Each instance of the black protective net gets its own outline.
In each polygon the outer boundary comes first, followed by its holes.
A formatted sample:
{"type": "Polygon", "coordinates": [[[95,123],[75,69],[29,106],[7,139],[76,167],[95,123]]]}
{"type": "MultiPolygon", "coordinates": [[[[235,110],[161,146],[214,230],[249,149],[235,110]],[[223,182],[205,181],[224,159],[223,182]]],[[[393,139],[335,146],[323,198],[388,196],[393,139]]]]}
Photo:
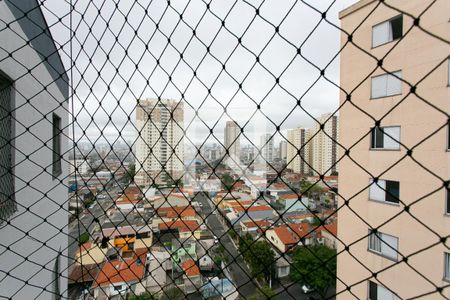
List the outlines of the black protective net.
{"type": "Polygon", "coordinates": [[[450,299],[450,282],[449,103],[450,68],[448,0],[398,1],[377,0],[314,1],[210,1],[0,0],[0,299],[415,299],[450,299]]]}

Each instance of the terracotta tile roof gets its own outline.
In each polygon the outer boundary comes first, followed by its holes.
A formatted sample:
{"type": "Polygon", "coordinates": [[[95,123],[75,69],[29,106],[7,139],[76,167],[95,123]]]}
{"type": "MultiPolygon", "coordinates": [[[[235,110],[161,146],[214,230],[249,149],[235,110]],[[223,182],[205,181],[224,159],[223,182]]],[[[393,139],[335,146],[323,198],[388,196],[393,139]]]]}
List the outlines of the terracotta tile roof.
{"type": "Polygon", "coordinates": [[[326,232],[333,235],[333,236],[337,237],[337,222],[332,222],[334,223],[323,225],[316,229],[316,231],[320,233],[320,237],[322,234],[322,232],[326,232]]]}
{"type": "Polygon", "coordinates": [[[182,263],[182,268],[184,271],[187,277],[193,277],[198,276],[200,275],[200,271],[199,267],[195,264],[194,260],[190,259],[188,259],[182,263]]]}
{"type": "Polygon", "coordinates": [[[171,206],[167,207],[162,207],[157,209],[157,215],[161,217],[173,218],[180,217],[195,217],[196,213],[195,209],[191,206],[183,206],[177,207],[179,206],[169,207],[171,206]]]}
{"type": "Polygon", "coordinates": [[[97,277],[100,270],[100,266],[95,263],[93,264],[73,264],[73,266],[70,270],[70,273],[68,278],[68,282],[69,284],[78,283],[88,282],[93,281],[97,277]]]}
{"type": "Polygon", "coordinates": [[[273,210],[270,206],[264,205],[261,205],[257,206],[251,206],[246,208],[237,206],[238,207],[234,207],[233,209],[238,212],[244,212],[246,211],[250,212],[261,211],[266,211],[273,210]]]}
{"type": "Polygon", "coordinates": [[[178,229],[180,233],[181,232],[193,232],[200,229],[200,227],[199,223],[195,220],[178,220],[174,221],[158,223],[160,224],[158,226],[160,230],[169,229],[178,229]]]}
{"type": "Polygon", "coordinates": [[[270,187],[270,188],[281,189],[286,189],[289,187],[286,184],[282,183],[273,183],[270,187]]]}
{"type": "Polygon", "coordinates": [[[119,260],[115,260],[111,261],[105,263],[101,269],[93,285],[94,287],[99,286],[103,286],[121,282],[128,282],[139,281],[144,277],[145,273],[145,265],[147,249],[138,249],[133,257],[129,259],[123,261],[119,260]]]}
{"type": "Polygon", "coordinates": [[[300,196],[295,193],[287,193],[289,194],[284,194],[279,196],[280,199],[299,199],[299,197],[301,198],[300,196]]]}
{"type": "Polygon", "coordinates": [[[311,231],[309,224],[305,223],[302,223],[298,224],[289,224],[280,226],[273,229],[275,233],[283,244],[288,245],[297,244],[300,240],[300,239],[305,237],[310,234],[310,229],[311,231]]]}
{"type": "Polygon", "coordinates": [[[246,221],[241,221],[245,227],[250,228],[266,228],[270,226],[271,224],[269,221],[265,220],[244,220],[246,221]]]}

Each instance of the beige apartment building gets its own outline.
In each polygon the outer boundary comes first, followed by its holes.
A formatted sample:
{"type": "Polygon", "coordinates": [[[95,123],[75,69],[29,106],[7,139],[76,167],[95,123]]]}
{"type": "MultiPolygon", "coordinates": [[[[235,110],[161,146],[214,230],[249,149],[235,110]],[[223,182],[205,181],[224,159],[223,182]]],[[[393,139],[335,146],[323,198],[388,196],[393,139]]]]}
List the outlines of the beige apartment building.
{"type": "Polygon", "coordinates": [[[175,180],[181,179],[184,173],[184,115],[183,102],[167,99],[148,99],[144,100],[139,100],[136,109],[136,125],[138,132],[138,136],[136,146],[136,183],[140,185],[145,185],[167,183],[171,177],[175,180]]]}
{"type": "Polygon", "coordinates": [[[338,171],[339,147],[336,141],[339,141],[339,120],[338,116],[328,113],[320,116],[317,121],[309,131],[308,135],[311,140],[312,145],[310,150],[311,152],[310,156],[311,162],[310,164],[312,168],[311,171],[313,175],[323,175],[328,176],[338,171]]]}
{"type": "Polygon", "coordinates": [[[440,240],[450,234],[450,213],[448,189],[442,181],[450,178],[449,167],[450,163],[448,117],[450,111],[449,76],[449,61],[450,47],[446,41],[450,40],[450,2],[446,0],[429,1],[385,0],[394,10],[378,0],[362,0],[340,12],[341,26],[345,32],[352,33],[352,43],[348,43],[348,35],[343,32],[341,36],[340,79],[341,88],[351,94],[351,104],[343,91],[340,97],[340,142],[346,149],[351,148],[348,154],[355,162],[347,156],[340,162],[339,183],[339,206],[338,251],[337,272],[337,300],[355,299],[441,299],[450,298],[450,240],[440,240]],[[414,19],[410,16],[420,16],[420,28],[413,26],[414,19]],[[382,59],[383,70],[377,66],[377,59],[382,59]],[[443,287],[441,293],[435,291],[443,287]],[[378,178],[376,184],[372,178],[378,178]]]}
{"type": "Polygon", "coordinates": [[[225,149],[228,150],[228,154],[231,159],[236,163],[240,163],[240,135],[241,129],[238,124],[234,121],[227,121],[226,124],[224,132],[224,141],[225,149]]]}
{"type": "Polygon", "coordinates": [[[287,166],[290,169],[294,172],[302,174],[308,174],[310,170],[309,165],[311,162],[310,153],[311,155],[311,147],[312,143],[309,139],[309,133],[308,129],[298,127],[287,131],[287,137],[288,141],[287,146],[287,152],[286,156],[287,166]]]}

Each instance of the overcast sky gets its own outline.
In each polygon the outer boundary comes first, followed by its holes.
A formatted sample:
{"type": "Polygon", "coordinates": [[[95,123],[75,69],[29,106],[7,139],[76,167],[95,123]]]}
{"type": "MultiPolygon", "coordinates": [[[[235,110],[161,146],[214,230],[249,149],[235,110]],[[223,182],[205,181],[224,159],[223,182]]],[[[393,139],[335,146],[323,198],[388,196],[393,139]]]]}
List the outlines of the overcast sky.
{"type": "Polygon", "coordinates": [[[302,2],[289,0],[245,1],[219,0],[210,2],[201,0],[172,0],[169,5],[167,0],[121,0],[117,7],[113,0],[77,0],[70,24],[68,3],[61,0],[42,0],[42,8],[57,44],[64,45],[61,54],[66,67],[70,67],[70,27],[75,31],[75,37],[72,41],[72,55],[75,65],[72,73],[75,91],[74,104],[77,124],[76,139],[84,139],[83,130],[93,142],[100,137],[113,142],[121,132],[127,142],[134,140],[136,133],[134,127],[136,99],[151,97],[171,98],[185,101],[185,126],[188,138],[197,143],[206,139],[212,127],[214,135],[222,142],[224,123],[231,118],[242,126],[246,124],[245,133],[256,142],[264,132],[276,133],[275,124],[280,124],[283,130],[300,126],[310,127],[314,122],[304,111],[316,117],[323,113],[336,111],[338,104],[338,89],[320,75],[320,71],[313,64],[322,69],[326,68],[325,78],[339,85],[339,58],[335,57],[339,50],[340,33],[338,29],[321,19],[321,12],[327,11],[327,21],[339,27],[338,12],[357,0],[311,0],[302,2]],[[305,111],[295,104],[299,98],[305,111]],[[281,78],[277,86],[274,76],[281,78]],[[296,51],[301,47],[301,57],[296,51]],[[262,110],[256,110],[259,103],[262,110]],[[276,34],[275,25],[280,29],[276,34]]]}

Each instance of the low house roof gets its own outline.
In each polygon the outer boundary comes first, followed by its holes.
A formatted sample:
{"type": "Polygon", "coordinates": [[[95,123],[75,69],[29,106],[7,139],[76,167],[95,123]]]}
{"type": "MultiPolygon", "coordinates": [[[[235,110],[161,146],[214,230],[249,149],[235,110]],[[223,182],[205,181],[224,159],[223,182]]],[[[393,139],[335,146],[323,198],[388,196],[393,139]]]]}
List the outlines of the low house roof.
{"type": "Polygon", "coordinates": [[[274,209],[267,205],[259,205],[257,206],[250,206],[245,208],[240,206],[233,207],[234,210],[238,212],[248,212],[265,211],[270,211],[274,209]]]}
{"type": "Polygon", "coordinates": [[[286,189],[289,187],[286,184],[282,183],[275,183],[271,184],[269,188],[272,189],[286,189]]]}
{"type": "Polygon", "coordinates": [[[179,217],[195,217],[196,213],[195,209],[191,206],[170,206],[168,207],[161,207],[157,209],[157,215],[160,217],[174,218],[179,217]]]}
{"type": "Polygon", "coordinates": [[[244,220],[246,221],[241,221],[241,222],[245,227],[250,228],[266,228],[270,226],[271,224],[272,223],[266,220],[244,220]]]}
{"type": "Polygon", "coordinates": [[[68,283],[70,284],[87,282],[94,281],[96,277],[97,277],[100,270],[100,265],[95,263],[91,264],[81,264],[75,263],[71,269],[70,268],[68,279],[68,283]]]}
{"type": "Polygon", "coordinates": [[[185,273],[186,276],[188,277],[192,277],[199,276],[200,274],[200,270],[198,266],[196,265],[194,260],[190,259],[188,259],[182,263],[182,268],[185,273]]]}
{"type": "Polygon", "coordinates": [[[306,223],[301,223],[299,224],[290,224],[282,225],[273,229],[275,233],[283,244],[287,245],[296,244],[300,241],[300,239],[305,237],[309,235],[310,233],[310,225],[306,223]]]}
{"type": "Polygon", "coordinates": [[[133,256],[129,259],[123,260],[116,260],[110,261],[105,263],[101,269],[93,285],[94,287],[99,286],[103,286],[121,282],[127,282],[140,281],[144,277],[145,273],[145,269],[146,255],[148,250],[144,248],[140,249],[137,249],[133,256]]]}
{"type": "Polygon", "coordinates": [[[200,226],[197,220],[175,220],[177,221],[163,222],[158,224],[158,226],[160,230],[169,229],[178,229],[180,233],[181,232],[192,232],[200,229],[200,226]]]}

